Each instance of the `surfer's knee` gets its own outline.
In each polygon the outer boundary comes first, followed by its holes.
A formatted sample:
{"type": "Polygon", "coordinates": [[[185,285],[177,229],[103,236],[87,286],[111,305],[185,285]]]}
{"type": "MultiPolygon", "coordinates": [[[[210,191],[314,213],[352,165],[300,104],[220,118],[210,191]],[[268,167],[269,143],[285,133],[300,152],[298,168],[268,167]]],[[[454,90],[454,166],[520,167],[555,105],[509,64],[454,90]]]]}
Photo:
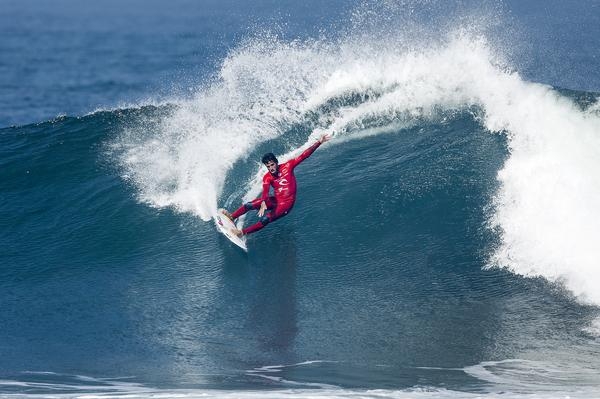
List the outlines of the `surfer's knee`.
{"type": "Polygon", "coordinates": [[[267,215],[265,215],[259,218],[259,222],[264,226],[265,226],[270,223],[271,220],[270,219],[267,215]]]}

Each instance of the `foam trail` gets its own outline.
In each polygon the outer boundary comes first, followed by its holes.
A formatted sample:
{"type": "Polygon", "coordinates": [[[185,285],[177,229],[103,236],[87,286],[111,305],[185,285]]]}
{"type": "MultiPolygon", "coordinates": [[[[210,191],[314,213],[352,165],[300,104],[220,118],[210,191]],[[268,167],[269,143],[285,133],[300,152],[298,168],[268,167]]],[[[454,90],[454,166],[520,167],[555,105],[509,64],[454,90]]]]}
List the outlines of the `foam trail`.
{"type": "MultiPolygon", "coordinates": [[[[501,185],[494,202],[489,224],[500,232],[501,244],[490,258],[490,266],[501,266],[524,276],[542,276],[552,281],[561,281],[576,295],[586,301],[600,305],[600,283],[598,234],[600,222],[600,118],[595,110],[583,111],[547,86],[527,82],[505,68],[486,38],[459,30],[436,43],[407,47],[405,43],[394,49],[394,36],[384,43],[362,41],[283,43],[270,37],[256,39],[232,52],[222,65],[219,78],[190,101],[184,102],[168,117],[160,121],[151,134],[134,129],[124,134],[122,162],[129,177],[137,186],[142,200],[155,206],[171,206],[180,211],[193,212],[206,221],[215,212],[228,173],[234,163],[245,157],[261,142],[284,136],[293,125],[306,126],[307,144],[324,132],[335,135],[329,146],[369,133],[380,134],[390,130],[385,127],[438,120],[448,113],[476,108],[476,116],[489,131],[506,134],[510,154],[498,176],[501,185]]],[[[254,197],[262,172],[258,170],[245,198],[254,197]]],[[[290,152],[280,157],[284,160],[296,153],[290,152]]]]}

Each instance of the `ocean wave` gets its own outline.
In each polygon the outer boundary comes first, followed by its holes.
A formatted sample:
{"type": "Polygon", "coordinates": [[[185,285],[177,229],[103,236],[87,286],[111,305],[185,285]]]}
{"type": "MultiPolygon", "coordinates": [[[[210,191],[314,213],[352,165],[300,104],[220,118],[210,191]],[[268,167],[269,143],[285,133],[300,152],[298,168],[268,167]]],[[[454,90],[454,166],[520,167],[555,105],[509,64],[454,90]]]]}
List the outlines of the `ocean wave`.
{"type": "MultiPolygon", "coordinates": [[[[169,115],[159,120],[142,120],[126,129],[118,140],[119,160],[124,176],[137,187],[140,201],[156,207],[171,207],[181,212],[191,212],[206,221],[211,219],[225,193],[225,183],[236,162],[248,162],[248,155],[263,144],[276,142],[284,160],[325,132],[335,136],[328,146],[334,147],[353,137],[367,142],[368,135],[386,133],[386,126],[407,126],[452,117],[452,112],[470,112],[489,132],[506,135],[509,155],[498,175],[500,187],[491,206],[490,228],[496,230],[501,241],[490,257],[489,267],[504,267],[522,276],[542,276],[551,281],[564,283],[580,300],[600,305],[600,274],[597,269],[600,250],[596,244],[600,210],[600,121],[594,105],[585,110],[550,87],[525,81],[505,63],[506,57],[477,30],[459,27],[431,42],[406,43],[392,33],[383,42],[381,34],[340,39],[285,42],[268,34],[250,39],[231,51],[223,62],[217,79],[198,92],[194,98],[179,102],[169,115]]],[[[245,199],[256,195],[261,166],[252,163],[255,172],[244,181],[245,199]]]]}

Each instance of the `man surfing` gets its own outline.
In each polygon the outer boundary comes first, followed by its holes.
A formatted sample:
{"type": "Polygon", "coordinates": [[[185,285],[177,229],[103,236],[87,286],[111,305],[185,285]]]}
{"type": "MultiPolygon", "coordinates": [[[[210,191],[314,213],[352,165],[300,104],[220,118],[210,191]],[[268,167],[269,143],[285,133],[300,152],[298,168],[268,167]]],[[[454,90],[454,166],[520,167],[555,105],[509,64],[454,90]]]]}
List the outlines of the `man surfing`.
{"type": "Polygon", "coordinates": [[[296,197],[296,179],[294,173],[294,168],[307,158],[323,143],[330,139],[329,135],[324,134],[316,142],[297,157],[280,165],[273,153],[267,153],[262,158],[262,162],[269,171],[263,176],[262,193],[261,197],[244,204],[231,214],[227,210],[222,210],[223,214],[233,221],[252,209],[258,209],[259,222],[247,227],[242,230],[234,229],[233,233],[239,237],[253,233],[261,229],[270,223],[288,214],[293,207],[296,197]],[[271,185],[274,190],[274,195],[269,195],[271,185]]]}

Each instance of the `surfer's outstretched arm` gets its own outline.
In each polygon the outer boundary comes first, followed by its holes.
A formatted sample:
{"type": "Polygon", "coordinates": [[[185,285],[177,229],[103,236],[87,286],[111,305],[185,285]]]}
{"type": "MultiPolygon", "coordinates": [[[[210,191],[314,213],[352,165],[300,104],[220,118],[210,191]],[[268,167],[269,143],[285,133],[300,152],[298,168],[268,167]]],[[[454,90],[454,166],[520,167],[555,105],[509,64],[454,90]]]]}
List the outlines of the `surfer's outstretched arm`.
{"type": "Polygon", "coordinates": [[[292,160],[293,166],[294,167],[296,166],[307,158],[323,143],[327,141],[331,138],[329,135],[325,134],[319,138],[317,142],[312,145],[296,158],[292,160]]]}

